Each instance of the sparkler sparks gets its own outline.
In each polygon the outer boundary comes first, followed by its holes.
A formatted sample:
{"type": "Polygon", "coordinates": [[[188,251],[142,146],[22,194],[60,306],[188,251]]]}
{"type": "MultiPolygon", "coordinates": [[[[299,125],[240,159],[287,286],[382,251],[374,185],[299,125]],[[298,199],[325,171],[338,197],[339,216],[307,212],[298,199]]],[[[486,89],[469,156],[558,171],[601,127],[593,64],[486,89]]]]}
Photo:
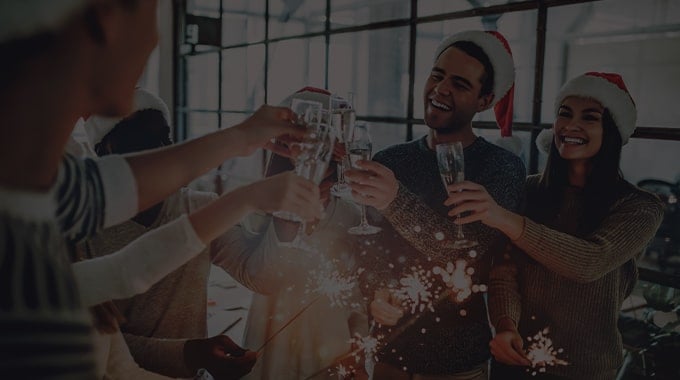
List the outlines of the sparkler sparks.
{"type": "Polygon", "coordinates": [[[399,280],[400,288],[394,290],[394,296],[402,302],[402,305],[411,309],[411,313],[422,312],[426,309],[434,312],[434,307],[433,302],[437,297],[441,290],[440,286],[434,286],[434,280],[431,271],[423,269],[421,266],[411,268],[412,272],[399,280]]]}
{"type": "Polygon", "coordinates": [[[355,333],[355,337],[350,339],[348,342],[357,348],[351,353],[357,362],[359,362],[361,357],[362,352],[366,358],[374,358],[376,354],[380,347],[382,336],[383,335],[379,335],[375,337],[370,335],[361,337],[358,333],[355,333]]]}
{"type": "Polygon", "coordinates": [[[548,338],[549,328],[547,327],[542,330],[532,337],[527,337],[527,341],[531,342],[531,343],[527,351],[527,357],[531,362],[531,369],[527,369],[528,372],[532,370],[532,377],[539,373],[545,372],[546,366],[566,365],[570,364],[566,361],[557,357],[557,355],[563,353],[563,348],[555,349],[552,340],[548,338]]]}
{"type": "Polygon", "coordinates": [[[473,286],[471,277],[474,273],[474,267],[467,267],[467,262],[462,259],[458,259],[455,264],[449,261],[444,269],[438,266],[434,267],[432,272],[436,275],[439,275],[448,288],[451,288],[455,297],[455,301],[462,302],[466,300],[475,290],[480,291],[480,285],[473,286]]]}
{"type": "Polygon", "coordinates": [[[335,368],[335,372],[334,374],[332,370],[329,370],[329,371],[332,377],[333,375],[337,376],[337,378],[341,379],[350,378],[356,374],[356,369],[352,366],[350,365],[346,367],[342,364],[340,364],[335,368]]]}
{"type": "Polygon", "coordinates": [[[337,270],[334,261],[324,261],[317,270],[313,270],[310,274],[310,281],[307,285],[306,293],[313,292],[319,294],[325,295],[330,301],[331,306],[342,307],[350,306],[355,308],[361,306],[353,301],[354,290],[357,286],[358,271],[354,274],[346,275],[337,270]]]}

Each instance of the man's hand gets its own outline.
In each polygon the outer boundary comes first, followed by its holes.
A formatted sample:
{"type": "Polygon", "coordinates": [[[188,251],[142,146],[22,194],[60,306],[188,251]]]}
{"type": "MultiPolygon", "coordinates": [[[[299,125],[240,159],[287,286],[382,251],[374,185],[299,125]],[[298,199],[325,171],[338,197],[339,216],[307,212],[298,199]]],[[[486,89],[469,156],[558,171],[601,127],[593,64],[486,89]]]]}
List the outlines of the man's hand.
{"type": "Polygon", "coordinates": [[[362,204],[371,206],[379,210],[383,210],[389,206],[392,201],[396,198],[399,187],[399,184],[391,170],[377,162],[364,160],[358,160],[357,165],[364,170],[356,169],[347,170],[344,174],[352,189],[352,195],[356,202],[362,204]]]}
{"type": "Polygon", "coordinates": [[[370,313],[375,320],[382,325],[387,326],[392,326],[396,325],[400,318],[403,317],[403,312],[400,306],[400,302],[394,297],[392,292],[386,288],[376,290],[373,300],[370,305],[370,313]]]}
{"type": "Polygon", "coordinates": [[[184,346],[184,357],[186,366],[194,372],[201,368],[205,368],[216,380],[227,379],[238,379],[250,372],[256,361],[257,355],[255,352],[246,350],[238,346],[229,338],[223,335],[219,335],[211,338],[188,340],[184,346]]]}

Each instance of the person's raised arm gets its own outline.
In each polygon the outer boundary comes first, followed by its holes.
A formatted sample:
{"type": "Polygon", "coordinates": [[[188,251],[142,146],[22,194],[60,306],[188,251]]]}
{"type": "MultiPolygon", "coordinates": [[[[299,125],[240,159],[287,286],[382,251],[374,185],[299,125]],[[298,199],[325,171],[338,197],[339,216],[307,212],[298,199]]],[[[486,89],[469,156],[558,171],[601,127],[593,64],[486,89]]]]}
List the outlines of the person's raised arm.
{"type": "Polygon", "coordinates": [[[524,252],[555,273],[581,283],[595,281],[626,262],[643,250],[656,231],[663,218],[663,204],[654,196],[644,193],[634,193],[619,200],[595,230],[586,236],[582,237],[559,231],[507,210],[497,204],[482,186],[469,182],[450,185],[451,195],[445,204],[459,204],[450,211],[450,215],[466,212],[471,214],[456,221],[461,224],[479,221],[504,233],[524,252]]]}
{"type": "Polygon", "coordinates": [[[134,175],[137,187],[139,210],[143,210],[164,199],[179,188],[230,158],[252,154],[257,148],[266,148],[285,155],[286,153],[282,146],[273,144],[270,139],[279,136],[291,135],[301,137],[304,133],[304,129],[293,124],[294,115],[290,109],[265,105],[243,122],[233,127],[225,129],[173,146],[140,153],[124,155],[134,175]]]}

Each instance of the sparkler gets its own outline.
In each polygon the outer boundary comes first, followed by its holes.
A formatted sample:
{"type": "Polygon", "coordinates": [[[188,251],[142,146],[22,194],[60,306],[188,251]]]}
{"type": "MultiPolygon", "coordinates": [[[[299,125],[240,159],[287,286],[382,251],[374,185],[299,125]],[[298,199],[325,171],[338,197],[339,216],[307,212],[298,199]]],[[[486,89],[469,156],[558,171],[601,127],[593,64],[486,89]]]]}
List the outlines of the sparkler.
{"type": "MultiPolygon", "coordinates": [[[[341,363],[345,360],[353,357],[357,363],[359,362],[362,351],[365,357],[374,357],[382,343],[383,335],[373,336],[369,332],[369,336],[362,337],[358,334],[355,334],[355,338],[350,339],[349,341],[358,347],[336,359],[328,366],[324,367],[308,376],[303,380],[310,380],[322,373],[327,372],[331,372],[334,367],[340,376],[341,371],[347,371],[347,368],[341,363]]],[[[355,373],[356,369],[349,365],[350,372],[343,372],[347,375],[355,373]]]]}
{"type": "Polygon", "coordinates": [[[417,267],[412,267],[412,273],[407,275],[400,280],[401,287],[393,291],[393,295],[402,302],[402,306],[411,308],[411,313],[415,314],[417,310],[422,313],[426,308],[434,313],[433,301],[439,294],[441,287],[433,288],[434,284],[433,276],[431,271],[427,271],[419,266],[417,267]]]}
{"type": "MultiPolygon", "coordinates": [[[[306,311],[310,307],[324,296],[330,300],[331,306],[346,307],[344,306],[358,307],[359,305],[355,303],[350,303],[353,291],[356,286],[358,274],[353,274],[344,277],[339,271],[335,269],[334,262],[330,261],[323,261],[318,270],[311,271],[311,279],[315,286],[308,283],[306,293],[317,293],[317,296],[304,306],[283,325],[269,337],[265,341],[257,350],[258,354],[278,335],[290,325],[306,311]]],[[[363,269],[360,268],[358,273],[363,269]]]]}
{"type": "Polygon", "coordinates": [[[362,270],[360,267],[356,274],[345,275],[336,269],[334,263],[330,261],[325,261],[318,269],[311,272],[310,281],[307,286],[307,293],[312,292],[326,296],[330,301],[331,306],[344,307],[348,306],[355,307],[359,306],[356,302],[352,302],[354,290],[357,288],[357,282],[358,274],[362,270]]]}
{"type": "Polygon", "coordinates": [[[448,262],[445,268],[443,268],[436,266],[432,269],[434,274],[439,275],[448,288],[452,289],[453,294],[455,294],[455,301],[462,302],[466,300],[473,293],[480,291],[483,285],[472,285],[472,276],[474,273],[474,268],[469,266],[466,260],[458,259],[455,264],[448,262]]]}
{"type": "Polygon", "coordinates": [[[291,324],[305,311],[320,299],[321,299],[321,294],[315,298],[311,300],[308,304],[303,307],[281,327],[266,339],[264,343],[256,350],[259,356],[261,352],[266,346],[269,343],[287,327],[291,324]]]}
{"type": "Polygon", "coordinates": [[[557,355],[563,353],[563,348],[555,349],[552,340],[548,338],[549,328],[547,327],[542,330],[532,337],[527,337],[527,341],[532,342],[527,351],[527,357],[531,362],[531,369],[527,369],[527,372],[532,371],[532,376],[534,376],[540,372],[545,372],[546,366],[566,365],[570,364],[566,361],[557,357],[557,355]]]}

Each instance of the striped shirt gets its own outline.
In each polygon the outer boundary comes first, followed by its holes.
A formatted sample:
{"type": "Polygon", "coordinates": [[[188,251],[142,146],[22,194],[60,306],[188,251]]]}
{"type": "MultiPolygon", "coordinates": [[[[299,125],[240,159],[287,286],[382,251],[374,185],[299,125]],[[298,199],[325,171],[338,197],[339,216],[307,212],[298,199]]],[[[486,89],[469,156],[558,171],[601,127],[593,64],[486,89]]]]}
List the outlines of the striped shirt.
{"type": "Polygon", "coordinates": [[[91,320],[88,312],[81,304],[71,269],[68,245],[91,235],[106,224],[135,213],[129,205],[137,202],[134,178],[124,159],[116,157],[103,162],[80,160],[66,155],[60,167],[57,183],[46,193],[34,193],[0,188],[0,373],[2,377],[34,379],[90,379],[95,377],[95,364],[92,352],[91,320]],[[117,210],[107,217],[104,205],[117,210]],[[113,182],[120,182],[106,193],[105,188],[113,182]]]}

